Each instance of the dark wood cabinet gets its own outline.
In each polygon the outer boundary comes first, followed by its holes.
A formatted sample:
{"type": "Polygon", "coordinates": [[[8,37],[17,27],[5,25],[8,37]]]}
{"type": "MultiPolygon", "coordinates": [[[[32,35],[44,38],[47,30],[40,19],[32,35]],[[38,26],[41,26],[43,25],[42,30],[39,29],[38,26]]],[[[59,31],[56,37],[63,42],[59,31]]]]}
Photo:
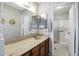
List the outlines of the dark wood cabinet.
{"type": "Polygon", "coordinates": [[[48,56],[49,48],[49,39],[48,39],[44,41],[35,47],[33,48],[29,51],[22,55],[23,56],[48,56]]]}
{"type": "Polygon", "coordinates": [[[49,38],[48,40],[47,38],[46,42],[45,46],[46,44],[45,48],[45,52],[46,56],[48,56],[49,48],[49,38]]]}
{"type": "Polygon", "coordinates": [[[44,46],[45,45],[45,41],[44,40],[41,44],[40,42],[40,48],[44,46]]]}
{"type": "Polygon", "coordinates": [[[39,51],[38,51],[36,52],[31,56],[39,56],[39,51]]]}
{"type": "Polygon", "coordinates": [[[38,57],[39,53],[39,45],[35,47],[31,50],[31,55],[34,56],[32,55],[37,55],[38,57]],[[37,54],[37,52],[38,52],[38,53],[37,54]]]}
{"type": "Polygon", "coordinates": [[[40,56],[45,56],[45,41],[44,41],[39,45],[40,47],[40,56]]]}
{"type": "Polygon", "coordinates": [[[48,46],[47,43],[45,48],[46,50],[45,51],[45,55],[48,56],[48,46]]]}
{"type": "Polygon", "coordinates": [[[40,50],[40,56],[45,56],[45,45],[41,47],[40,50]]]}

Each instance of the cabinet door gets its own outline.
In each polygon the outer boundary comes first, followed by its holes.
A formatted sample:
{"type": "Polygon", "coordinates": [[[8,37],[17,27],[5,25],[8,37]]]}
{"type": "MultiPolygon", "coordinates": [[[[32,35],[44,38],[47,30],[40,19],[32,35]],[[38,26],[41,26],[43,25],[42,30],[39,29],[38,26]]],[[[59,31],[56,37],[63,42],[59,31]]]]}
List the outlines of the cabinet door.
{"type": "Polygon", "coordinates": [[[46,44],[46,50],[45,53],[47,57],[48,55],[48,44],[46,44]]]}
{"type": "Polygon", "coordinates": [[[46,56],[48,56],[49,48],[49,39],[47,39],[46,42],[45,52],[46,56]]]}
{"type": "Polygon", "coordinates": [[[35,47],[31,50],[31,55],[35,54],[38,50],[39,52],[39,45],[35,47]]]}
{"type": "Polygon", "coordinates": [[[45,45],[41,47],[40,50],[40,56],[45,56],[45,45]]]}
{"type": "Polygon", "coordinates": [[[31,56],[39,56],[39,51],[38,51],[36,52],[31,56]]]}

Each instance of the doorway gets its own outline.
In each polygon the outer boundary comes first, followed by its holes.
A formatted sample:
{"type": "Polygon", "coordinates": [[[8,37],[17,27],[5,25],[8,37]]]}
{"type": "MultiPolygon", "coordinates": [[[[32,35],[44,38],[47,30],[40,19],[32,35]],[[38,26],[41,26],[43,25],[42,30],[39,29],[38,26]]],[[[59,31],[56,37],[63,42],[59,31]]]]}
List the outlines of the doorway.
{"type": "Polygon", "coordinates": [[[69,3],[65,4],[59,5],[54,8],[54,55],[57,56],[70,56],[69,45],[69,39],[70,41],[69,33],[70,35],[69,26],[69,11],[71,7],[72,3],[70,4],[71,3],[67,4],[69,3]]]}

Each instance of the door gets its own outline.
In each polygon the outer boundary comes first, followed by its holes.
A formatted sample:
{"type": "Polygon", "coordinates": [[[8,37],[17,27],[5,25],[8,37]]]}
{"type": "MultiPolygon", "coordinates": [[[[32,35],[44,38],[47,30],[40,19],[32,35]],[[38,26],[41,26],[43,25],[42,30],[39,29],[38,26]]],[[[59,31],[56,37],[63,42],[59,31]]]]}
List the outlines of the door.
{"type": "Polygon", "coordinates": [[[54,29],[54,43],[59,43],[59,34],[58,27],[58,23],[55,19],[54,24],[55,24],[54,29]]]}
{"type": "Polygon", "coordinates": [[[74,56],[74,45],[75,37],[74,39],[75,35],[75,22],[74,24],[75,18],[75,9],[74,5],[72,5],[69,12],[69,33],[70,31],[69,40],[69,50],[71,55],[74,56]]]}
{"type": "Polygon", "coordinates": [[[24,36],[29,34],[29,23],[30,19],[29,15],[24,15],[23,18],[23,34],[24,36]]]}

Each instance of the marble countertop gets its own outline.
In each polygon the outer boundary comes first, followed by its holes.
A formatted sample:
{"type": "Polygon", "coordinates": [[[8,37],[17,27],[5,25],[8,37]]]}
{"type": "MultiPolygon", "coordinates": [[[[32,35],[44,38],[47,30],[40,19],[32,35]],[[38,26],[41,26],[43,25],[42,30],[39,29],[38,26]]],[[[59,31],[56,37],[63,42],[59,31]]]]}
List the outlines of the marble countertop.
{"type": "Polygon", "coordinates": [[[19,56],[30,50],[34,47],[36,46],[48,38],[49,37],[41,36],[40,35],[39,39],[31,38],[25,39],[21,41],[19,41],[15,43],[9,44],[5,46],[5,55],[8,56],[19,56]]]}

